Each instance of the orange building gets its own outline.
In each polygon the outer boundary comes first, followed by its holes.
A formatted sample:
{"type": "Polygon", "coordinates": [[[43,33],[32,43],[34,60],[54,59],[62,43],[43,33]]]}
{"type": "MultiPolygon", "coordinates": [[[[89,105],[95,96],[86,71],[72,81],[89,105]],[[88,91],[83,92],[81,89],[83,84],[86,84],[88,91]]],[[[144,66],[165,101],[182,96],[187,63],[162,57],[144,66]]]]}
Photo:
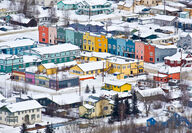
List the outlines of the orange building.
{"type": "Polygon", "coordinates": [[[95,41],[95,52],[108,52],[108,40],[105,35],[99,35],[101,36],[96,36],[95,41]]]}
{"type": "Polygon", "coordinates": [[[42,43],[49,43],[49,28],[45,26],[40,26],[38,27],[39,33],[39,42],[42,43]]]}

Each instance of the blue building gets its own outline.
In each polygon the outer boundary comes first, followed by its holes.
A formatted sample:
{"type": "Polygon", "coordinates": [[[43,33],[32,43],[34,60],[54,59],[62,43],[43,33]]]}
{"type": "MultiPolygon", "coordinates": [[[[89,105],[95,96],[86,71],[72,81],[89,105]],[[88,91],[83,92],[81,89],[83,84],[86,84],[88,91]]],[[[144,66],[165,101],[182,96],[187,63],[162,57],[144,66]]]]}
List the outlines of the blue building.
{"type": "Polygon", "coordinates": [[[132,41],[134,40],[127,40],[126,43],[126,48],[125,55],[126,57],[135,58],[135,42],[132,41]]]}
{"type": "Polygon", "coordinates": [[[13,41],[9,41],[0,43],[0,53],[15,55],[20,54],[18,55],[23,55],[23,52],[26,50],[31,50],[32,48],[36,48],[37,46],[37,42],[31,39],[25,38],[19,38],[13,41]]]}
{"type": "Polygon", "coordinates": [[[110,53],[116,55],[117,55],[117,39],[115,38],[110,37],[112,38],[108,38],[108,53],[110,53]]]}
{"type": "Polygon", "coordinates": [[[69,43],[74,44],[74,35],[75,37],[74,33],[75,31],[71,28],[69,28],[65,30],[66,36],[66,43],[69,43]]]}
{"type": "Polygon", "coordinates": [[[124,56],[125,56],[125,53],[124,53],[126,49],[126,40],[122,38],[117,38],[117,55],[124,56]]]}

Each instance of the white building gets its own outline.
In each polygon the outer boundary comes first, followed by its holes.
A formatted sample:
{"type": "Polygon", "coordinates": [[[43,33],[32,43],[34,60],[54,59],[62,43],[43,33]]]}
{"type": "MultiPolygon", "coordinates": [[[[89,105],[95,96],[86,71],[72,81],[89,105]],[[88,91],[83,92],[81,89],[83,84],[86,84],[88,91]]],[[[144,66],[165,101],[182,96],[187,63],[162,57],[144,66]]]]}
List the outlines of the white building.
{"type": "Polygon", "coordinates": [[[7,104],[1,105],[0,110],[0,123],[3,124],[13,126],[19,126],[23,124],[23,123],[28,124],[34,124],[36,122],[41,122],[41,118],[42,116],[41,112],[42,106],[35,100],[28,100],[30,101],[16,102],[18,103],[7,104]]]}

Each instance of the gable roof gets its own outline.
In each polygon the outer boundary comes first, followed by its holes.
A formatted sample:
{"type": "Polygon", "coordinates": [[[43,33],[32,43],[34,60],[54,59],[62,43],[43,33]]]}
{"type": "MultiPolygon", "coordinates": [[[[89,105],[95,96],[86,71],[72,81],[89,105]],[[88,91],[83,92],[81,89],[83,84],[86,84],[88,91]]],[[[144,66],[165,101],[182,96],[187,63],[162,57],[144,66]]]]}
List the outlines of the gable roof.
{"type": "Polygon", "coordinates": [[[77,65],[82,71],[86,72],[96,70],[100,70],[104,68],[102,67],[106,68],[106,61],[95,61],[97,62],[93,62],[81,64],[77,64],[77,65]]]}
{"type": "Polygon", "coordinates": [[[45,67],[45,69],[57,68],[57,64],[56,66],[54,63],[45,63],[47,64],[43,64],[41,65],[45,67]]]}
{"type": "Polygon", "coordinates": [[[28,110],[42,108],[42,106],[35,100],[29,100],[27,101],[19,102],[6,105],[5,107],[11,112],[15,112],[28,110]]]}
{"type": "Polygon", "coordinates": [[[129,84],[127,82],[118,80],[107,80],[106,79],[105,84],[108,84],[116,86],[121,86],[125,84],[129,84]]]}
{"type": "Polygon", "coordinates": [[[142,90],[138,90],[138,93],[143,97],[147,97],[159,95],[164,95],[165,94],[163,90],[162,89],[158,87],[159,88],[148,89],[142,90]]]}

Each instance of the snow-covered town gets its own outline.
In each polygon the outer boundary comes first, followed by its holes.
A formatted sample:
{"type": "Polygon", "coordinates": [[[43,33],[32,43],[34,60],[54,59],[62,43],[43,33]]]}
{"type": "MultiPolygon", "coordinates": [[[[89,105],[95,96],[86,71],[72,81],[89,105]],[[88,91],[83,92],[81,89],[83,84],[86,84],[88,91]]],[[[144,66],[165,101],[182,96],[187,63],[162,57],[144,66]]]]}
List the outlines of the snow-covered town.
{"type": "Polygon", "coordinates": [[[192,133],[192,1],[188,0],[0,0],[0,133],[192,133]]]}

